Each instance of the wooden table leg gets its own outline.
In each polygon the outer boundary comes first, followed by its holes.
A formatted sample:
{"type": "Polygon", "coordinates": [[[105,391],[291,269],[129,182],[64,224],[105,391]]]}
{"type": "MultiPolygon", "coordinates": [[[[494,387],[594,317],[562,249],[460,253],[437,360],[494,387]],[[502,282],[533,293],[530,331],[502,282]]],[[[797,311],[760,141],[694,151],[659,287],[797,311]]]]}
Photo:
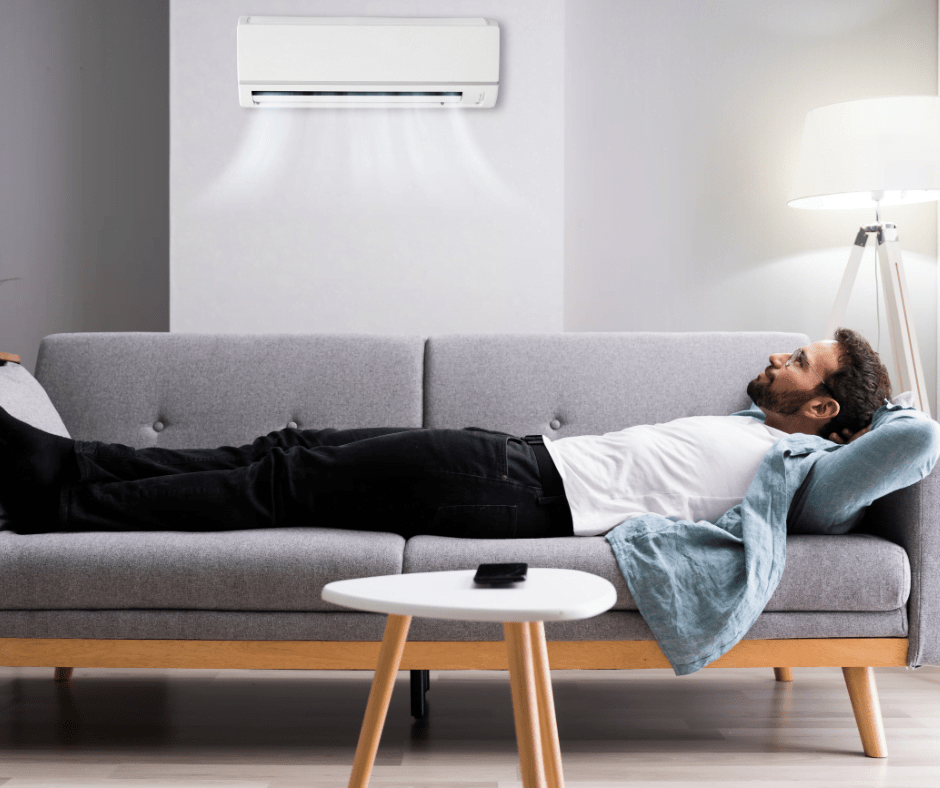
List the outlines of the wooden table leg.
{"type": "Polygon", "coordinates": [[[774,668],[775,680],[779,682],[792,682],[793,678],[792,669],[788,667],[781,668],[774,668]]]}
{"type": "Polygon", "coordinates": [[[368,784],[373,766],[406,639],[412,616],[389,615],[386,626],[361,730],[348,788],[365,788],[368,784]]]}
{"type": "Polygon", "coordinates": [[[535,675],[539,722],[546,780],[548,788],[564,788],[564,780],[551,681],[547,648],[545,639],[544,624],[540,622],[529,622],[535,669],[535,675]]]}
{"type": "Polygon", "coordinates": [[[528,622],[504,622],[504,631],[507,647],[514,716],[522,777],[523,788],[547,788],[540,736],[538,703],[536,691],[534,663],[530,630],[528,622]]]}
{"type": "Polygon", "coordinates": [[[865,754],[869,757],[878,758],[887,757],[887,747],[874,672],[871,667],[844,667],[842,670],[865,754]]]}

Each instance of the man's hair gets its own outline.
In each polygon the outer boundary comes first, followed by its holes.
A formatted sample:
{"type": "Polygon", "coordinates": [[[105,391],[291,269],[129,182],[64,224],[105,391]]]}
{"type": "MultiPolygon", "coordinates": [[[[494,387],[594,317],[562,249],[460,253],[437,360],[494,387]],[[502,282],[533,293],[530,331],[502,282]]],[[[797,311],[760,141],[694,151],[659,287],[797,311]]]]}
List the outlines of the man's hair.
{"type": "MultiPolygon", "coordinates": [[[[854,433],[868,426],[876,410],[884,404],[885,399],[890,397],[890,383],[888,373],[877,354],[858,332],[845,328],[838,328],[834,337],[839,346],[839,368],[825,379],[825,383],[840,406],[840,412],[821,429],[819,434],[824,437],[848,429],[854,433]]],[[[820,386],[817,394],[825,393],[824,387],[820,386]]]]}

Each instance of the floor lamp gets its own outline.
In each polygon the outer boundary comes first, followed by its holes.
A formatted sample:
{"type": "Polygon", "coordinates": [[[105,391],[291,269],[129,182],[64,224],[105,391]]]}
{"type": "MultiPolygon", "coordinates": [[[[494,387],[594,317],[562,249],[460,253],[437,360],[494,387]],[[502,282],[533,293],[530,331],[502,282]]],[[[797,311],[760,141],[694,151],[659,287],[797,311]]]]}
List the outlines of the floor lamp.
{"type": "Polygon", "coordinates": [[[911,313],[911,306],[896,225],[880,220],[880,207],[940,200],[940,96],[910,96],[858,100],[822,107],[807,114],[789,206],[813,209],[875,208],[876,222],[858,230],[827,327],[826,338],[831,338],[843,319],[866,244],[874,238],[877,248],[896,375],[902,390],[913,391],[917,407],[930,415],[926,384],[911,313]]]}

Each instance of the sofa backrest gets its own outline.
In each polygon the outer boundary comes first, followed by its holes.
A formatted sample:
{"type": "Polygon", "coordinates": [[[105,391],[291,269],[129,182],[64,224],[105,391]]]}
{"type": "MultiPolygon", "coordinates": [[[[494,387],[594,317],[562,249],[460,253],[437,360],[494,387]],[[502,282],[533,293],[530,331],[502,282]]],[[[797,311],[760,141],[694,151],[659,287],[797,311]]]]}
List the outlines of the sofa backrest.
{"type": "Polygon", "coordinates": [[[35,373],[75,439],[111,441],[139,447],[159,445],[171,448],[238,445],[295,421],[301,428],[422,425],[423,337],[360,335],[210,335],[160,333],[87,333],[51,335],[42,340],[35,373]]]}
{"type": "Polygon", "coordinates": [[[479,426],[515,434],[542,434],[552,437],[604,433],[639,424],[658,423],[685,416],[729,414],[750,406],[745,385],[767,366],[769,353],[790,351],[809,342],[807,335],[792,333],[573,333],[538,335],[452,335],[431,337],[427,342],[425,364],[425,426],[451,428],[479,426]]]}
{"type": "Polygon", "coordinates": [[[383,426],[484,427],[521,435],[536,433],[557,437],[608,432],[641,423],[656,423],[684,416],[728,414],[747,407],[746,383],[766,366],[768,353],[792,350],[810,340],[796,333],[577,333],[529,335],[451,335],[431,337],[368,335],[217,335],[154,333],[95,333],[51,335],[42,341],[35,372],[74,438],[122,443],[138,447],[158,445],[172,448],[240,444],[292,422],[303,428],[383,426]]]}

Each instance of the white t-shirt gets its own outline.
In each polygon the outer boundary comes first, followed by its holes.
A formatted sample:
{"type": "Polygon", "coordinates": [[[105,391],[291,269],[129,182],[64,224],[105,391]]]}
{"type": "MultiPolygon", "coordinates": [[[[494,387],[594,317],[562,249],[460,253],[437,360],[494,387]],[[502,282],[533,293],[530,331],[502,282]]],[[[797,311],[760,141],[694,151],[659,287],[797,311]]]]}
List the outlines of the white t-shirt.
{"type": "Polygon", "coordinates": [[[588,536],[604,534],[625,520],[648,512],[693,521],[704,520],[714,522],[729,509],[743,500],[764,456],[774,443],[787,434],[749,416],[701,416],[678,419],[664,424],[637,426],[599,436],[578,436],[544,441],[559,472],[571,510],[575,535],[588,536]]]}

